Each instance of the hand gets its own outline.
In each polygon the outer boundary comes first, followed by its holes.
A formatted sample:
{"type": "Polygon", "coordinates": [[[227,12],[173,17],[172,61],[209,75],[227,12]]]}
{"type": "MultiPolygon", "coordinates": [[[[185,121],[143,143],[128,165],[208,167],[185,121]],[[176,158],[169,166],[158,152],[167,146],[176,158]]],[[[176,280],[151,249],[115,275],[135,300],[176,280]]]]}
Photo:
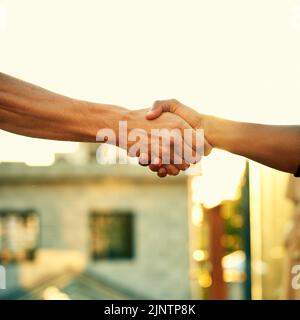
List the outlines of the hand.
{"type": "Polygon", "coordinates": [[[151,120],[157,118],[164,112],[171,112],[181,117],[195,129],[198,128],[203,128],[205,138],[204,155],[208,155],[211,151],[213,147],[227,151],[250,159],[278,170],[291,173],[295,173],[299,166],[300,150],[300,125],[294,125],[289,126],[285,125],[267,125],[243,122],[234,121],[209,115],[203,115],[175,100],[167,100],[163,101],[157,101],[147,115],[147,119],[151,120]]]}
{"type": "MultiPolygon", "coordinates": [[[[190,154],[194,156],[199,160],[196,155],[196,146],[183,139],[180,145],[176,145],[177,141],[175,136],[171,136],[171,151],[170,149],[171,160],[170,164],[163,164],[163,170],[159,170],[162,162],[162,153],[168,150],[164,150],[164,147],[170,148],[170,145],[162,146],[161,141],[159,144],[159,153],[156,153],[151,147],[151,137],[153,140],[153,129],[163,130],[162,129],[172,130],[176,129],[180,134],[182,138],[186,129],[192,130],[191,126],[185,121],[177,115],[169,113],[165,113],[158,118],[151,121],[145,119],[148,109],[128,111],[123,119],[127,120],[128,128],[128,146],[127,151],[130,156],[139,156],[141,165],[150,165],[151,169],[158,172],[158,176],[165,176],[166,174],[177,175],[182,170],[189,168],[189,163],[180,158],[180,163],[176,162],[174,158],[177,154],[173,155],[173,151],[176,150],[176,146],[183,151],[189,150],[190,154]],[[132,130],[139,136],[141,145],[141,148],[132,148],[136,143],[135,138],[133,144],[129,140],[130,132],[134,132],[132,130]],[[142,161],[145,156],[148,156],[148,161],[142,161]],[[153,159],[153,151],[155,156],[153,159]],[[152,160],[151,157],[151,151],[152,153],[152,160]],[[146,149],[146,152],[142,151],[146,149]]],[[[196,140],[196,133],[193,129],[192,133],[194,143],[196,140]]]]}
{"type": "MultiPolygon", "coordinates": [[[[197,129],[205,129],[204,126],[205,121],[205,116],[197,112],[193,109],[188,107],[173,98],[172,100],[168,100],[156,101],[151,109],[147,114],[146,117],[149,121],[157,118],[161,116],[163,112],[168,112],[173,113],[179,116],[187,122],[192,128],[197,129]]],[[[163,177],[172,173],[168,173],[172,171],[169,167],[169,172],[164,166],[152,165],[150,163],[150,170],[158,172],[159,176],[163,177]]],[[[212,145],[208,142],[207,137],[205,137],[204,146],[204,155],[208,155],[212,149],[212,145]]]]}
{"type": "MultiPolygon", "coordinates": [[[[148,112],[146,116],[147,120],[152,120],[157,118],[164,112],[169,112],[173,113],[177,115],[186,121],[192,128],[197,129],[204,129],[205,116],[199,113],[193,109],[183,104],[175,99],[167,100],[156,101],[148,112]]],[[[205,137],[204,153],[205,157],[208,153],[209,155],[213,147],[208,141],[205,137]]]]}

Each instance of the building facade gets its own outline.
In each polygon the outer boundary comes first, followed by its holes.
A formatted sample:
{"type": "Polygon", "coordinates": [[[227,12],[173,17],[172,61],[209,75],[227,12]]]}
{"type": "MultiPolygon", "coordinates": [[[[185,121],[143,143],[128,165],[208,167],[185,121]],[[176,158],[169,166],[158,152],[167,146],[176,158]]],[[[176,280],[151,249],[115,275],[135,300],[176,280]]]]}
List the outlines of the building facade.
{"type": "Polygon", "coordinates": [[[188,245],[188,216],[187,177],[183,175],[174,179],[159,179],[144,169],[134,165],[99,165],[95,163],[73,164],[63,161],[48,167],[29,167],[24,164],[0,164],[0,253],[1,264],[5,266],[7,275],[7,289],[0,292],[3,296],[20,288],[29,290],[63,274],[69,273],[90,275],[96,281],[134,298],[159,299],[190,299],[188,245]]]}

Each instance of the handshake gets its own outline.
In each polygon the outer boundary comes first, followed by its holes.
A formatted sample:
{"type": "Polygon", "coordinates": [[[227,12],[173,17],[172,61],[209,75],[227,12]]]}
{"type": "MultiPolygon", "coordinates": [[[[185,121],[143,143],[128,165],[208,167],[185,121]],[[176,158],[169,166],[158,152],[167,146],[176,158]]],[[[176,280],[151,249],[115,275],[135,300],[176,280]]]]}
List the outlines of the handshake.
{"type": "Polygon", "coordinates": [[[97,141],[104,142],[116,145],[126,150],[129,156],[138,157],[140,166],[149,166],[151,171],[156,172],[159,177],[164,177],[168,175],[175,176],[189,168],[190,164],[194,164],[200,161],[202,156],[210,153],[212,148],[210,144],[204,136],[204,115],[200,114],[176,100],[172,100],[156,101],[150,110],[146,109],[130,111],[126,110],[118,125],[114,130],[110,129],[100,129],[97,134],[97,141]]]}
{"type": "Polygon", "coordinates": [[[0,129],[17,134],[37,138],[67,141],[92,142],[98,141],[115,145],[126,150],[129,156],[138,157],[140,165],[147,166],[160,177],[164,177],[168,175],[178,175],[180,171],[186,170],[190,165],[199,161],[203,155],[208,155],[214,147],[254,160],[260,163],[279,170],[300,175],[300,125],[269,125],[239,122],[201,114],[179,102],[175,100],[156,101],[151,110],[146,109],[131,111],[121,107],[72,99],[52,92],[4,74],[0,72],[0,129]]]}

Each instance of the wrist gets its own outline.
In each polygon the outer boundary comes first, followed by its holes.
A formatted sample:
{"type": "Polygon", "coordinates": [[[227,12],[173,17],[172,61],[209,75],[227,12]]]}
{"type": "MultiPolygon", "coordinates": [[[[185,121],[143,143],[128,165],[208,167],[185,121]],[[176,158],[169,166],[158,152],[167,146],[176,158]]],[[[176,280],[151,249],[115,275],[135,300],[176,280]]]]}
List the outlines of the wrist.
{"type": "Polygon", "coordinates": [[[119,131],[119,122],[128,119],[128,110],[124,108],[112,105],[101,104],[82,101],[78,102],[77,122],[78,126],[82,135],[82,141],[91,142],[96,142],[97,132],[102,129],[109,129],[113,131],[116,137],[116,141],[118,145],[119,131]]]}
{"type": "Polygon", "coordinates": [[[196,128],[200,128],[204,130],[204,134],[205,138],[212,148],[216,147],[216,142],[218,139],[215,131],[216,123],[215,125],[216,120],[215,117],[209,115],[203,114],[199,114],[197,121],[197,125],[196,128]]]}
{"type": "Polygon", "coordinates": [[[208,141],[211,145],[213,147],[229,151],[230,152],[234,152],[236,140],[236,135],[240,130],[239,123],[234,121],[216,117],[207,114],[204,118],[203,122],[205,134],[208,141]]]}
{"type": "Polygon", "coordinates": [[[122,121],[127,121],[127,131],[129,132],[134,129],[139,129],[139,128],[143,129],[147,131],[149,130],[150,129],[148,128],[153,126],[153,122],[152,124],[151,121],[146,121],[145,118],[146,113],[147,109],[134,110],[130,110],[126,109],[121,113],[122,121]]]}

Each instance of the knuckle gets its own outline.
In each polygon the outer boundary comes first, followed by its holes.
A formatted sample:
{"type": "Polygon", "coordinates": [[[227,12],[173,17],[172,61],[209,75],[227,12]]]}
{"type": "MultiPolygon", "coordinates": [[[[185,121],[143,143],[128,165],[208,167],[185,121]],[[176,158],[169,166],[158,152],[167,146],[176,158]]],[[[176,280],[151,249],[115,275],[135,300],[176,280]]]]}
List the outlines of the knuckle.
{"type": "Polygon", "coordinates": [[[179,172],[179,169],[175,167],[173,167],[172,172],[173,176],[177,176],[179,172]]]}
{"type": "Polygon", "coordinates": [[[161,100],[156,100],[153,105],[154,108],[156,108],[160,106],[162,102],[161,100]]]}
{"type": "Polygon", "coordinates": [[[179,119],[177,119],[173,121],[173,129],[184,129],[185,127],[183,121],[179,119]]]}

